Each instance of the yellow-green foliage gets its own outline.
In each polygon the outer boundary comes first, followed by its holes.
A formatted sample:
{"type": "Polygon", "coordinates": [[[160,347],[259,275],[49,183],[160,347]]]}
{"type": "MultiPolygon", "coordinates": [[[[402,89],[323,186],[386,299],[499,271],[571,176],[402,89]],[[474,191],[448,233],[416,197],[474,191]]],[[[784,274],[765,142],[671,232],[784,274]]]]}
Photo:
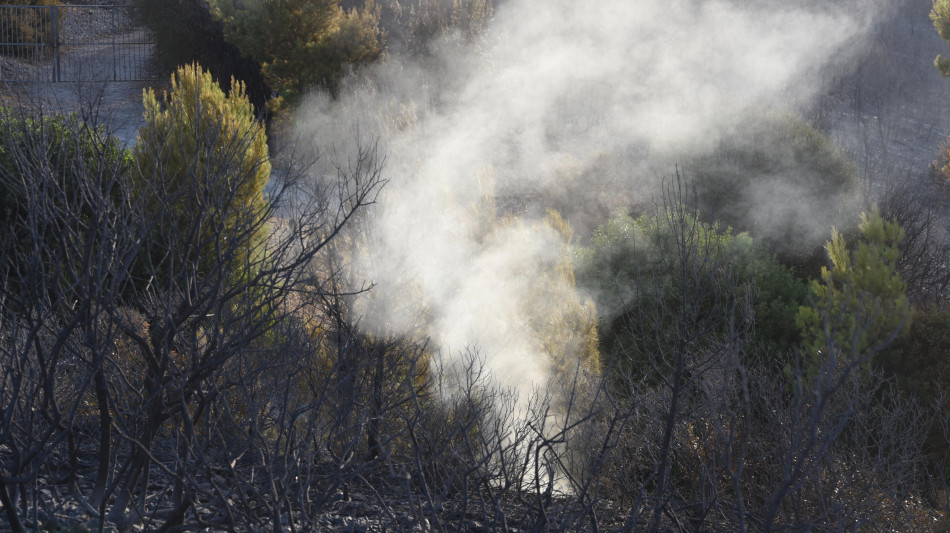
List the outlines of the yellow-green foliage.
{"type": "Polygon", "coordinates": [[[279,93],[270,105],[275,109],[294,103],[303,92],[314,87],[325,87],[335,90],[347,65],[356,65],[376,59],[383,51],[384,37],[379,27],[379,11],[373,0],[368,1],[363,9],[343,10],[337,0],[264,0],[252,2],[243,2],[239,0],[209,0],[212,14],[224,24],[225,38],[261,65],[261,71],[268,85],[279,93]]]}
{"type": "Polygon", "coordinates": [[[950,142],[945,142],[942,148],[942,157],[938,159],[935,163],[935,165],[940,165],[939,169],[944,178],[950,180],[950,142]]]}
{"type": "MultiPolygon", "coordinates": [[[[939,34],[942,38],[950,43],[950,0],[935,0],[933,6],[930,17],[939,34]]],[[[935,59],[934,63],[937,69],[945,76],[950,76],[950,59],[946,58],[939,54],[935,59]]]]}
{"type": "Polygon", "coordinates": [[[536,238],[554,231],[560,240],[558,254],[537,263],[538,270],[531,272],[521,295],[519,312],[530,330],[530,336],[538,342],[542,352],[548,356],[555,377],[570,384],[579,368],[589,374],[600,373],[600,357],[596,310],[592,299],[582,299],[577,291],[571,254],[573,231],[568,223],[555,210],[548,210],[546,218],[529,226],[524,220],[514,217],[491,218],[487,220],[482,239],[489,244],[495,240],[509,238],[512,234],[524,231],[536,238]]]}
{"type": "Polygon", "coordinates": [[[832,265],[831,269],[823,266],[820,280],[813,281],[811,287],[814,303],[800,308],[796,321],[801,331],[806,352],[813,356],[823,353],[830,347],[849,355],[862,356],[879,347],[905,326],[909,315],[909,307],[905,293],[906,287],[897,270],[898,246],[905,234],[897,221],[885,221],[875,206],[870,213],[863,213],[859,227],[860,237],[854,249],[849,249],[844,238],[837,230],[833,230],[831,239],[825,247],[832,265]]]}
{"type": "MultiPolygon", "coordinates": [[[[187,260],[201,271],[211,268],[222,250],[239,247],[247,251],[261,242],[263,229],[260,218],[267,207],[263,192],[271,171],[264,128],[254,117],[252,107],[245,96],[243,83],[231,79],[230,94],[226,95],[208,73],[195,63],[178,69],[171,77],[171,91],[161,99],[149,88],[143,95],[145,125],[140,128],[133,156],[137,169],[133,178],[135,191],[143,206],[146,220],[157,220],[153,242],[166,247],[171,243],[187,247],[187,260]]],[[[241,261],[240,253],[233,258],[241,261]]]]}
{"type": "Polygon", "coordinates": [[[549,209],[544,223],[559,233],[564,243],[558,262],[539,275],[530,299],[525,302],[528,309],[546,310],[546,312],[529,314],[532,318],[531,325],[542,344],[546,353],[550,355],[557,375],[570,378],[574,373],[578,361],[582,362],[586,371],[600,373],[600,359],[596,309],[591,299],[582,300],[576,290],[576,282],[570,248],[573,237],[573,231],[569,223],[556,211],[549,209]]]}

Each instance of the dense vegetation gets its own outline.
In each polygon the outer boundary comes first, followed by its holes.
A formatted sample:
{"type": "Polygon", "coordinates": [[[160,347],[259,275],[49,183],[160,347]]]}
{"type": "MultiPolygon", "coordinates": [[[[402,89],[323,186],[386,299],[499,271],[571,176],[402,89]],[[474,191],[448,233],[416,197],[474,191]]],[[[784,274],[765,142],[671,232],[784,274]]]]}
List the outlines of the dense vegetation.
{"type": "MultiPolygon", "coordinates": [[[[379,297],[375,287],[356,276],[360,251],[375,244],[372,206],[383,198],[386,156],[363,139],[353,156],[314,182],[310,162],[270,140],[249,83],[275,90],[269,109],[287,114],[308,90],[339,96],[351,66],[386,61],[387,38],[424,62],[438,38],[464,47],[475,42],[493,12],[490,1],[430,0],[396,4],[282,1],[182,1],[180,12],[149,0],[137,0],[143,20],[170,39],[159,41],[159,58],[173,66],[166,93],[144,92],[144,120],[135,147],[123,148],[86,114],[62,116],[8,108],[0,121],[0,342],[0,528],[13,530],[306,531],[331,528],[367,531],[370,526],[330,516],[380,509],[374,528],[402,531],[926,531],[947,528],[950,432],[945,395],[950,384],[950,262],[933,213],[898,187],[861,206],[853,166],[822,132],[796,116],[767,114],[704,154],[692,154],[655,188],[652,208],[630,201],[581,235],[548,204],[536,218],[498,208],[490,195],[468,207],[479,223],[463,228],[478,245],[491,251],[508,240],[541,258],[532,271],[516,260],[505,265],[518,282],[519,324],[488,316],[500,330],[530,330],[550,379],[524,398],[498,384],[488,355],[475,345],[449,359],[425,332],[436,311],[412,306],[420,288],[407,276],[398,303],[379,297]],[[752,200],[779,186],[815,191],[826,201],[806,224],[791,211],[756,213],[752,200]],[[207,46],[239,52],[240,60],[173,38],[194,23],[208,33],[207,46]],[[393,306],[409,327],[382,329],[366,318],[381,306],[393,306]],[[818,244],[800,228],[817,224],[827,230],[818,244]],[[250,79],[220,82],[251,64],[250,79]],[[272,40],[276,27],[288,29],[296,39],[272,40]]],[[[481,294],[460,294],[459,304],[477,307],[481,294]]],[[[950,163],[934,165],[940,180],[950,179],[950,163]]]]}
{"type": "Polygon", "coordinates": [[[755,120],[743,126],[738,134],[726,137],[711,153],[692,157],[686,168],[697,186],[697,204],[703,218],[740,231],[753,232],[764,241],[783,263],[793,267],[803,276],[816,276],[826,257],[822,246],[827,237],[827,229],[833,226],[846,230],[855,226],[858,213],[858,181],[855,166],[823,134],[799,117],[767,113],[756,113],[755,120]],[[795,203],[776,203],[768,199],[804,197],[809,197],[808,216],[804,218],[795,203]],[[819,234],[814,228],[825,228],[819,234]]]}

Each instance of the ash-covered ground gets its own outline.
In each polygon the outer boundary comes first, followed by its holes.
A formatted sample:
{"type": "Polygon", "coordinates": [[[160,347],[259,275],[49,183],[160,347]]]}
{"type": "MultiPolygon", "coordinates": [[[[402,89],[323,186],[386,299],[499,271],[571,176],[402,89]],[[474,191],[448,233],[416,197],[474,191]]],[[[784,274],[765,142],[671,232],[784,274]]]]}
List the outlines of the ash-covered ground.
{"type": "Polygon", "coordinates": [[[941,147],[950,135],[950,79],[943,77],[932,64],[936,54],[948,54],[947,45],[936,32],[928,16],[933,3],[929,0],[899,0],[877,24],[863,58],[857,65],[853,73],[837,80],[829,92],[818,104],[816,114],[818,123],[855,162],[866,184],[871,184],[871,197],[888,183],[909,178],[928,181],[930,165],[941,156],[941,147]]]}

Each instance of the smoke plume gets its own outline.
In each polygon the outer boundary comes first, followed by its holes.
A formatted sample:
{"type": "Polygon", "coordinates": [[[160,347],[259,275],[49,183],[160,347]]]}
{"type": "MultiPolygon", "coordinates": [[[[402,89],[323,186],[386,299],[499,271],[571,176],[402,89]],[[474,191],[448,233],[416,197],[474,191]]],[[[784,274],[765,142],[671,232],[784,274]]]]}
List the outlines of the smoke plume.
{"type": "MultiPolygon", "coordinates": [[[[450,32],[424,56],[406,57],[393,53],[367,73],[351,79],[336,100],[316,93],[296,116],[300,135],[321,149],[321,165],[344,161],[353,154],[357,143],[376,138],[387,158],[385,194],[368,218],[367,242],[355,259],[358,280],[375,284],[361,308],[361,326],[400,332],[421,323],[444,360],[476,347],[500,383],[526,394],[543,385],[557,366],[537,325],[564,303],[536,298],[540,284],[551,289],[543,293],[582,302],[569,277],[554,274],[570,250],[565,233],[544,222],[544,207],[556,207],[573,225],[580,239],[620,202],[636,204],[650,198],[659,177],[671,175],[676,157],[712,149],[721,139],[738,133],[750,115],[765,109],[804,110],[834,74],[855,58],[877,10],[867,1],[817,2],[726,0],[508,0],[495,6],[494,16],[481,36],[471,39],[450,32]],[[516,215],[520,221],[498,221],[505,215],[516,215]]],[[[315,176],[333,173],[329,166],[316,166],[315,176]]]]}

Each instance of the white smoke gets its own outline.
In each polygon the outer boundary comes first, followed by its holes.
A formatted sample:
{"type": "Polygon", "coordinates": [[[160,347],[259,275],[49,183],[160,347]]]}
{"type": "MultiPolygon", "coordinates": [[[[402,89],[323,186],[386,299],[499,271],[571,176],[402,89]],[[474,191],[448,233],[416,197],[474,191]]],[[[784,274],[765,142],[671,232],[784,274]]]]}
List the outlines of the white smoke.
{"type": "Polygon", "coordinates": [[[378,136],[387,158],[385,195],[372,214],[371,243],[361,249],[359,275],[375,284],[372,309],[365,307],[362,325],[399,331],[416,325],[424,314],[426,332],[444,359],[476,346],[501,384],[528,393],[547,379],[551,362],[527,325],[549,310],[524,308],[537,278],[564,254],[565,245],[558,233],[539,223],[510,224],[486,237],[484,223],[493,198],[503,211],[539,218],[538,204],[552,198],[576,221],[648,191],[656,176],[649,163],[661,155],[707,149],[737,128],[754,109],[800,109],[825,87],[827,73],[847,64],[859,49],[877,8],[868,1],[819,2],[716,0],[509,0],[499,6],[483,38],[472,44],[450,37],[424,60],[390,56],[361,81],[352,81],[336,101],[318,94],[302,107],[296,118],[301,135],[329,154],[323,161],[346,159],[356,139],[378,136]]]}

